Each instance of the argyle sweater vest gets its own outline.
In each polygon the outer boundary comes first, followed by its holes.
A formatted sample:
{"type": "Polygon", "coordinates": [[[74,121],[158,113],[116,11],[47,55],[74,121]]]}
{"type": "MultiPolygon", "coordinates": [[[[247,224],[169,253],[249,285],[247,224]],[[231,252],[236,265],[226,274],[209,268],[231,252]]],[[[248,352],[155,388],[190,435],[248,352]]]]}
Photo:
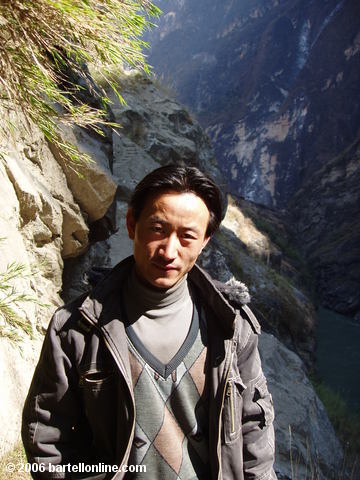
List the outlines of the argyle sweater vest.
{"type": "Polygon", "coordinates": [[[189,333],[183,345],[168,365],[163,365],[145,349],[130,327],[128,332],[129,355],[136,408],[136,421],[134,441],[128,465],[146,465],[146,473],[127,474],[126,478],[153,480],[188,480],[199,479],[204,480],[210,478],[208,467],[208,417],[205,375],[207,350],[204,340],[205,334],[201,332],[197,311],[194,307],[194,315],[189,333]]]}

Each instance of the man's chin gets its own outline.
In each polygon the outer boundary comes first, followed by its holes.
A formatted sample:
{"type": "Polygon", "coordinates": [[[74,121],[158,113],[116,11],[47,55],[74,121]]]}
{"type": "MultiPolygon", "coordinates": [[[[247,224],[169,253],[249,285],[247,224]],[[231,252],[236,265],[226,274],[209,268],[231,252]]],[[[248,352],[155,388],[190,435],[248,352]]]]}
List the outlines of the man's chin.
{"type": "Polygon", "coordinates": [[[154,287],[158,289],[168,289],[174,286],[180,281],[183,276],[178,270],[174,270],[172,271],[168,271],[168,272],[164,274],[160,274],[151,276],[151,278],[148,278],[148,282],[154,287]]]}
{"type": "Polygon", "coordinates": [[[155,264],[151,268],[148,273],[148,281],[156,288],[164,289],[168,289],[175,285],[182,277],[182,273],[179,269],[175,268],[171,269],[162,268],[162,267],[155,264]]]}
{"type": "Polygon", "coordinates": [[[158,289],[168,289],[174,286],[181,279],[177,277],[175,278],[169,278],[159,277],[157,278],[152,280],[151,283],[152,286],[158,289]]]}
{"type": "Polygon", "coordinates": [[[168,275],[170,274],[162,275],[148,275],[150,274],[145,275],[137,271],[137,275],[140,281],[146,286],[157,289],[168,289],[174,286],[182,277],[182,275],[168,275]]]}

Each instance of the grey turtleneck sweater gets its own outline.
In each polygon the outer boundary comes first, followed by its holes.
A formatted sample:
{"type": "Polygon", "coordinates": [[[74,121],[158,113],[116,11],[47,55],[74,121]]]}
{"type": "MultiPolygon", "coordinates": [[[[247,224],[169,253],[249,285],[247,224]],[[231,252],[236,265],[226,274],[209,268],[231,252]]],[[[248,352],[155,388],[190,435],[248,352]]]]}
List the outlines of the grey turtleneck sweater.
{"type": "Polygon", "coordinates": [[[189,289],[186,275],[174,286],[166,290],[160,290],[144,285],[140,280],[134,268],[125,286],[124,293],[124,300],[128,321],[136,335],[146,349],[164,365],[168,364],[177,353],[187,337],[191,324],[193,313],[193,301],[189,289]]]}

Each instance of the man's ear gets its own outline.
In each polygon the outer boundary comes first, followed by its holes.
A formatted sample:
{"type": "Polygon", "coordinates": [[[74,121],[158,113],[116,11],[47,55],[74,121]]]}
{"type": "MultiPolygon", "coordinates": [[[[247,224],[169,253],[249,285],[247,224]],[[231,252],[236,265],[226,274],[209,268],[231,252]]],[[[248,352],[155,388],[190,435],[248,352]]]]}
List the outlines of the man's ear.
{"type": "Polygon", "coordinates": [[[209,241],[211,237],[209,236],[210,237],[206,237],[203,242],[200,253],[201,253],[204,248],[205,248],[209,241]]]}
{"type": "Polygon", "coordinates": [[[136,222],[133,216],[133,213],[131,208],[129,208],[126,215],[126,222],[128,233],[129,238],[134,241],[135,233],[136,222]]]}

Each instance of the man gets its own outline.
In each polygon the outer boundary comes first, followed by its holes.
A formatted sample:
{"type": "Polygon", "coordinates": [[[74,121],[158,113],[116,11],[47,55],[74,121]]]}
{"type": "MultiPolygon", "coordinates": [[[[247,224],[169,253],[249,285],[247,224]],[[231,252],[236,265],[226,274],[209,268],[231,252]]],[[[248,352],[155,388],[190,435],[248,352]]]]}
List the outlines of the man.
{"type": "Polygon", "coordinates": [[[156,480],[179,479],[276,479],[273,469],[274,449],[273,410],[257,348],[258,323],[246,305],[236,312],[195,262],[222,220],[221,196],[214,182],[195,168],[169,165],[153,171],[138,184],[131,199],[127,216],[127,228],[134,245],[134,255],[124,260],[99,281],[92,292],[59,309],[51,321],[40,358],[24,408],[22,436],[29,463],[36,465],[33,478],[143,478],[156,480]],[[116,465],[118,472],[94,474],[96,465],[116,465]],[[146,473],[133,472],[135,465],[146,467],[146,473]],[[79,466],[94,467],[88,475],[79,466]]]}

